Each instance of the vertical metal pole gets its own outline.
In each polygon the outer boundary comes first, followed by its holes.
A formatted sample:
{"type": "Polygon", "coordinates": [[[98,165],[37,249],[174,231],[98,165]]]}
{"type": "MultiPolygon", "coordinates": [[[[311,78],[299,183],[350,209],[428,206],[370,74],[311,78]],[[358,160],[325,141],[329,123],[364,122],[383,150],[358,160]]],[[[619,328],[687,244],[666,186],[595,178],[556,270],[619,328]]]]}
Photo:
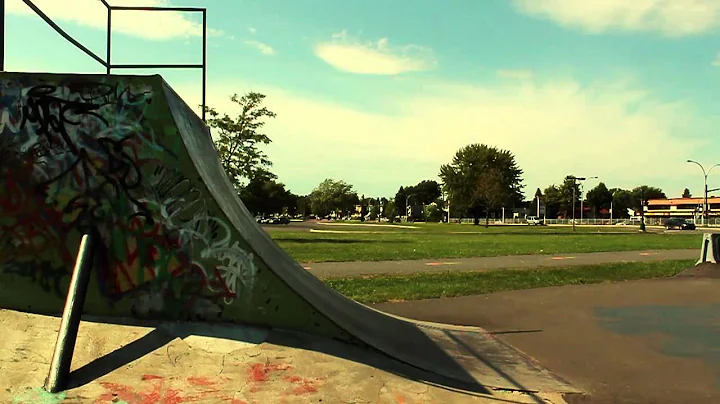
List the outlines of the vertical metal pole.
{"type": "Polygon", "coordinates": [[[704,218],[705,216],[704,226],[709,226],[708,204],[708,194],[707,179],[707,175],[705,175],[704,188],[704,218]]]}
{"type": "Polygon", "coordinates": [[[573,178],[573,191],[572,210],[573,210],[572,219],[573,224],[572,225],[573,231],[575,231],[575,208],[576,192],[575,181],[573,178]]]}
{"type": "Polygon", "coordinates": [[[202,12],[203,24],[203,32],[202,61],[202,120],[206,122],[206,114],[205,110],[206,104],[206,97],[207,63],[207,12],[205,8],[202,12]]]}
{"type": "Polygon", "coordinates": [[[5,67],[4,63],[5,59],[5,0],[0,0],[0,71],[5,71],[5,67]]]}
{"type": "Polygon", "coordinates": [[[95,236],[91,234],[87,234],[82,237],[65,304],[59,329],[48,377],[45,382],[45,388],[48,392],[55,393],[64,389],[67,385],[73,353],[76,341],[93,262],[93,255],[95,236]]]}
{"type": "Polygon", "coordinates": [[[112,24],[112,10],[109,6],[107,9],[107,16],[106,49],[106,64],[107,62],[106,70],[106,74],[111,75],[111,58],[112,52],[111,54],[112,24]]]}

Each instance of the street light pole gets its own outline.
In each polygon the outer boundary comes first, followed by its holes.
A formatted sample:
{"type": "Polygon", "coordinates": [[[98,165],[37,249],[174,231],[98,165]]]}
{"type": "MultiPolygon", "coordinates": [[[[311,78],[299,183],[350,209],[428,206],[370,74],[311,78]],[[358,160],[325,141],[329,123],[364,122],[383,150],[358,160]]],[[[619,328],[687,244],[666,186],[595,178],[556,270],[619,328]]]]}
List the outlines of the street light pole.
{"type": "MultiPolygon", "coordinates": [[[[578,177],[571,175],[566,176],[566,180],[573,180],[573,197],[572,204],[573,216],[572,220],[573,224],[573,231],[575,231],[575,208],[576,192],[576,188],[575,186],[578,181],[582,182],[588,179],[594,179],[598,178],[597,176],[589,177],[578,177]]],[[[582,219],[582,213],[583,205],[582,196],[582,192],[580,192],[581,200],[581,221],[582,219]]]]}
{"type": "Polygon", "coordinates": [[[688,159],[687,162],[696,164],[700,167],[703,173],[704,181],[704,190],[703,213],[703,221],[702,225],[706,227],[709,223],[708,200],[708,192],[707,179],[712,169],[720,164],[716,164],[710,167],[710,169],[706,172],[703,166],[699,162],[692,160],[688,159]]]}

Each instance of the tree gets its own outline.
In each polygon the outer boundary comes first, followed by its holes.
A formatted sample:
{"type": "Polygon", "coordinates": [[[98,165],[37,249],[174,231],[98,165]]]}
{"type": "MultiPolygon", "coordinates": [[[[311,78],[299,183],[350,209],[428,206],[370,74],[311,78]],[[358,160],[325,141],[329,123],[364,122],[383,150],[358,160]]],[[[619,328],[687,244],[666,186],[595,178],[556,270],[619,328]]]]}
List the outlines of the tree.
{"type": "Polygon", "coordinates": [[[257,175],[245,186],[240,190],[240,196],[248,210],[256,214],[266,215],[267,214],[278,214],[282,213],[291,214],[296,211],[297,201],[297,197],[285,189],[285,185],[276,181],[269,176],[265,175],[257,175]]]}
{"type": "Polygon", "coordinates": [[[275,113],[262,106],[265,95],[257,92],[250,92],[240,97],[235,93],[230,100],[240,106],[240,114],[234,119],[226,114],[221,115],[218,111],[205,105],[205,112],[211,117],[206,121],[209,127],[216,130],[219,136],[215,143],[223,167],[236,188],[240,189],[243,178],[252,179],[259,170],[265,170],[272,165],[266,154],[259,149],[259,145],[271,143],[271,139],[260,131],[265,124],[264,119],[277,117],[275,113]]]}
{"type": "Polygon", "coordinates": [[[297,213],[303,216],[304,217],[309,216],[311,213],[310,204],[308,196],[299,196],[298,195],[296,204],[297,212],[297,213]]]}
{"type": "Polygon", "coordinates": [[[613,196],[613,217],[618,218],[625,218],[629,217],[628,209],[633,206],[633,196],[631,191],[619,188],[613,188],[609,190],[613,196]]]}
{"type": "Polygon", "coordinates": [[[688,188],[685,188],[682,194],[682,198],[690,198],[693,196],[688,188]]]}
{"type": "Polygon", "coordinates": [[[353,191],[353,186],[342,181],[335,181],[331,179],[326,179],[315,188],[308,197],[309,198],[312,212],[320,216],[325,216],[333,212],[347,212],[351,210],[353,206],[359,203],[359,199],[357,193],[353,191]]]}
{"type": "Polygon", "coordinates": [[[397,214],[396,204],[394,200],[389,200],[385,206],[383,212],[384,217],[386,217],[391,223],[394,222],[395,218],[397,214]]]}
{"type": "Polygon", "coordinates": [[[632,208],[640,211],[642,216],[644,210],[643,207],[649,199],[666,199],[666,195],[660,188],[644,185],[632,189],[634,190],[631,191],[633,198],[633,203],[632,208]]]}
{"type": "Polygon", "coordinates": [[[424,208],[424,218],[426,222],[431,223],[436,223],[442,221],[443,213],[440,208],[436,205],[426,205],[424,208]]]}
{"type": "Polygon", "coordinates": [[[485,209],[485,227],[489,227],[489,212],[496,209],[508,198],[509,189],[505,186],[504,181],[503,174],[499,168],[491,167],[484,172],[478,179],[473,197],[480,202],[485,209]]]}
{"type": "Polygon", "coordinates": [[[579,182],[572,179],[568,179],[566,178],[558,188],[559,192],[559,209],[563,216],[567,218],[573,218],[573,206],[578,210],[580,206],[580,186],[579,182]],[[574,202],[573,199],[573,194],[574,196],[574,202]]]}
{"type": "Polygon", "coordinates": [[[395,210],[396,215],[403,216],[407,212],[406,199],[409,194],[406,191],[402,185],[400,187],[394,198],[396,211],[395,210]]]}
{"type": "Polygon", "coordinates": [[[587,199],[589,203],[593,210],[595,217],[599,211],[604,208],[609,209],[611,204],[613,200],[613,195],[603,182],[600,182],[596,187],[587,192],[587,199]]]}
{"type": "Polygon", "coordinates": [[[557,218],[560,212],[561,200],[561,194],[559,188],[553,184],[545,189],[544,193],[544,197],[546,209],[546,217],[557,218]]]}
{"type": "Polygon", "coordinates": [[[523,199],[522,188],[523,188],[521,176],[523,172],[517,165],[514,156],[509,151],[500,149],[482,144],[470,144],[457,151],[450,164],[445,164],[440,167],[440,177],[444,183],[443,187],[448,194],[453,209],[459,209],[469,213],[475,218],[475,224],[479,224],[479,214],[485,210],[487,215],[487,208],[479,198],[482,193],[475,192],[479,185],[492,183],[489,181],[483,182],[479,180],[492,168],[499,170],[502,184],[504,200],[502,203],[512,207],[521,205],[523,199]]]}

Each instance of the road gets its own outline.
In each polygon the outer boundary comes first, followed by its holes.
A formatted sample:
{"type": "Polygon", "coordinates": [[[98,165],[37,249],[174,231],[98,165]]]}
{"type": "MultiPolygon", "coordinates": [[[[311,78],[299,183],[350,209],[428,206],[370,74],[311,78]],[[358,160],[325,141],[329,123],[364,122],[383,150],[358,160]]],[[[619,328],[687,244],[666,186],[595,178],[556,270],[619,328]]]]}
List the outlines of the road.
{"type": "Polygon", "coordinates": [[[442,272],[450,270],[465,271],[482,271],[498,269],[509,269],[516,270],[540,268],[554,268],[581,265],[589,265],[622,262],[640,262],[674,260],[699,259],[699,249],[683,249],[681,250],[659,250],[612,252],[604,252],[573,254],[547,255],[525,255],[425,260],[341,262],[306,263],[302,266],[320,279],[339,277],[350,277],[381,274],[398,275],[425,272],[442,272]]]}

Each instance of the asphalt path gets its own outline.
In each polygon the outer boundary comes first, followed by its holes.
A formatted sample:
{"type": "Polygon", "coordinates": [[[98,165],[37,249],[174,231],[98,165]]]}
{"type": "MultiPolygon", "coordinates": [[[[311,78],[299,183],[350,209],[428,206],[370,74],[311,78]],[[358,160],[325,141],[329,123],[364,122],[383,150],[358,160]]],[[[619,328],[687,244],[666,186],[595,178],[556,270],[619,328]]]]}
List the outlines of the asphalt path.
{"type": "Polygon", "coordinates": [[[589,395],[564,398],[568,403],[601,404],[654,404],[720,403],[720,279],[671,278],[608,284],[567,286],[497,293],[487,295],[378,304],[374,308],[394,314],[419,320],[481,327],[532,357],[589,395]]]}
{"type": "Polygon", "coordinates": [[[352,277],[372,275],[399,275],[425,272],[466,271],[484,271],[501,269],[514,270],[545,268],[555,268],[582,265],[590,265],[623,262],[644,262],[674,260],[700,259],[700,249],[683,249],[681,250],[658,250],[584,253],[578,254],[528,255],[424,260],[380,261],[368,261],[304,263],[303,267],[321,279],[337,277],[352,277]]]}

